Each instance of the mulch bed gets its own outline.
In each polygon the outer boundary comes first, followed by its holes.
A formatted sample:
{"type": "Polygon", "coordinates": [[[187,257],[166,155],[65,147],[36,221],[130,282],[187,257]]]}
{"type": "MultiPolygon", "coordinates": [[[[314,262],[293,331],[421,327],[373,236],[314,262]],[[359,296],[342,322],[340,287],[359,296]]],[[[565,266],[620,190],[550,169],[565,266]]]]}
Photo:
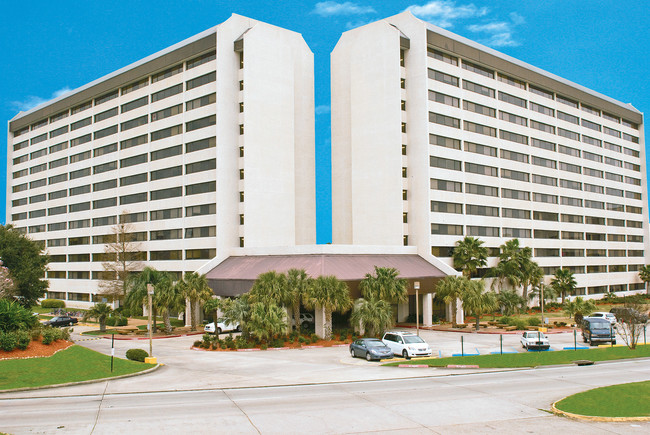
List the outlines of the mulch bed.
{"type": "Polygon", "coordinates": [[[58,340],[48,345],[44,345],[41,341],[31,341],[27,348],[23,350],[16,349],[10,352],[5,351],[0,349],[0,360],[15,359],[42,357],[48,357],[59,351],[67,348],[74,344],[73,342],[62,340],[58,340]]]}

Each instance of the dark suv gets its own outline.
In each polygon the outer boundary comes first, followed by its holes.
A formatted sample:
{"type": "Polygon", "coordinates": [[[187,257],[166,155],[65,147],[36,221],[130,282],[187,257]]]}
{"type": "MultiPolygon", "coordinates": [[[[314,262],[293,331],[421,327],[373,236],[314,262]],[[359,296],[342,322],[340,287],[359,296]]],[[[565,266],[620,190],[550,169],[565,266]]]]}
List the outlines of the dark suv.
{"type": "Polygon", "coordinates": [[[593,345],[596,343],[609,342],[616,345],[616,337],[614,328],[609,321],[603,318],[593,317],[595,318],[585,317],[583,320],[581,325],[583,341],[593,345]]]}
{"type": "Polygon", "coordinates": [[[49,320],[43,322],[43,326],[61,327],[66,326],[71,326],[74,324],[78,323],[78,319],[73,317],[67,316],[56,316],[49,320]]]}

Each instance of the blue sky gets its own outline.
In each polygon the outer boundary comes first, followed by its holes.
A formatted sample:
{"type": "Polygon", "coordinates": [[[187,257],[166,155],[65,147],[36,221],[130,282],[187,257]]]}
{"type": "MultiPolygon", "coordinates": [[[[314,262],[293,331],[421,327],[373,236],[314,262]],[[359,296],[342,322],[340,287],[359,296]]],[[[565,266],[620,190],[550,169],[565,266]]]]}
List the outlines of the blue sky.
{"type": "MultiPolygon", "coordinates": [[[[21,110],[26,110],[63,92],[78,87],[224,21],[234,12],[301,33],[315,55],[317,224],[319,244],[331,241],[329,54],[344,31],[409,9],[420,18],[626,103],[630,103],[646,114],[650,108],[650,89],[648,83],[650,43],[650,15],[647,0],[529,0],[453,1],[449,0],[335,1],[272,1],[162,0],[152,1],[130,0],[42,1],[25,0],[17,2],[5,2],[0,20],[0,51],[4,57],[0,65],[0,117],[5,134],[7,122],[21,110]]],[[[6,187],[6,145],[0,151],[0,175],[6,187]]],[[[5,187],[0,192],[0,221],[5,222],[5,187]]]]}

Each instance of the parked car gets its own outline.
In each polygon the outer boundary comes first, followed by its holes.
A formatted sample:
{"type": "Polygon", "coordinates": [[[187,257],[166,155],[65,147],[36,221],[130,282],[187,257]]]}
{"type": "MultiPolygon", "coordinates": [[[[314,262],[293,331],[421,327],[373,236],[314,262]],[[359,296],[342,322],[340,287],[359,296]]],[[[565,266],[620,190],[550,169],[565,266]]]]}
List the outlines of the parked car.
{"type": "Polygon", "coordinates": [[[431,356],[432,351],[428,344],[423,339],[411,332],[394,331],[390,331],[385,333],[382,339],[383,343],[390,347],[394,355],[398,355],[408,359],[408,358],[418,356],[431,356]]]}
{"type": "Polygon", "coordinates": [[[71,326],[78,323],[78,319],[74,317],[66,316],[57,316],[42,322],[43,326],[61,327],[66,326],[71,326]]]}
{"type": "Polygon", "coordinates": [[[596,317],[584,317],[581,326],[583,341],[592,345],[599,342],[611,342],[612,344],[616,344],[616,340],[615,331],[612,324],[607,319],[596,317]]]}
{"type": "Polygon", "coordinates": [[[611,312],[595,312],[591,314],[587,317],[598,318],[602,318],[607,320],[612,324],[616,324],[617,320],[616,316],[611,312]]]}
{"type": "Polygon", "coordinates": [[[550,344],[548,339],[545,334],[539,331],[527,331],[522,334],[520,340],[523,348],[528,349],[526,350],[532,349],[545,350],[550,348],[550,344]]]}
{"type": "MultiPolygon", "coordinates": [[[[301,312],[299,317],[300,325],[303,329],[306,329],[314,325],[315,321],[313,314],[306,312],[301,312]]],[[[293,326],[294,322],[293,318],[292,317],[291,322],[293,326]]]]}
{"type": "Polygon", "coordinates": [[[374,338],[363,338],[357,340],[350,344],[349,349],[352,357],[365,357],[368,361],[375,360],[379,360],[393,357],[393,353],[390,347],[386,346],[381,340],[374,338]]]}
{"type": "Polygon", "coordinates": [[[205,332],[214,334],[216,332],[220,334],[225,331],[240,331],[240,324],[231,324],[222,322],[218,322],[215,331],[215,323],[213,322],[207,324],[204,329],[205,332]]]}

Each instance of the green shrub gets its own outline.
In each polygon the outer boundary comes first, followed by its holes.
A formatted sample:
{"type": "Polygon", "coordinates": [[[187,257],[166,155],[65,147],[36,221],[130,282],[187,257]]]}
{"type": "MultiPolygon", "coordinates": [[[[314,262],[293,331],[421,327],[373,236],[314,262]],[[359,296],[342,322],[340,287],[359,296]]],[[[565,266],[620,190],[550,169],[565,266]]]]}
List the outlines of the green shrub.
{"type": "Polygon", "coordinates": [[[281,338],[275,338],[269,343],[270,347],[277,348],[284,347],[285,343],[285,341],[281,338]]]}
{"type": "Polygon", "coordinates": [[[531,326],[538,326],[541,324],[541,320],[537,317],[530,317],[528,320],[528,325],[531,326]]]}
{"type": "Polygon", "coordinates": [[[517,330],[525,330],[527,327],[528,326],[526,321],[524,319],[518,318],[514,318],[513,320],[512,318],[511,326],[515,326],[517,330]]]}
{"type": "Polygon", "coordinates": [[[119,316],[121,317],[117,317],[116,321],[115,326],[127,326],[128,324],[128,319],[127,317],[119,316]]]}
{"type": "Polygon", "coordinates": [[[260,346],[261,351],[262,350],[266,350],[268,349],[268,345],[266,343],[262,343],[260,346]]]}
{"type": "Polygon", "coordinates": [[[196,340],[195,342],[194,340],[193,347],[201,347],[202,341],[196,340]]]}
{"type": "Polygon", "coordinates": [[[22,350],[25,350],[28,346],[31,341],[31,337],[29,331],[20,330],[15,333],[17,340],[17,347],[22,350]]]}
{"type": "Polygon", "coordinates": [[[18,340],[15,332],[0,332],[0,348],[7,352],[11,352],[16,348],[18,344],[18,340]]]}
{"type": "Polygon", "coordinates": [[[312,335],[311,333],[310,339],[311,343],[316,343],[319,339],[319,338],[314,332],[312,335]]]}
{"type": "Polygon", "coordinates": [[[15,301],[7,299],[0,299],[0,331],[9,332],[15,331],[21,329],[29,329],[38,323],[37,318],[28,310],[15,301]]]}
{"type": "Polygon", "coordinates": [[[232,335],[228,335],[224,340],[224,343],[227,348],[232,349],[236,349],[236,346],[234,341],[232,335]]]}
{"type": "Polygon", "coordinates": [[[53,299],[45,299],[41,301],[41,307],[44,308],[65,308],[65,303],[63,300],[53,299]]]}
{"type": "Polygon", "coordinates": [[[305,337],[304,336],[300,336],[298,339],[299,343],[303,344],[308,343],[309,340],[305,337]]]}
{"type": "Polygon", "coordinates": [[[63,339],[64,340],[69,340],[70,334],[70,329],[46,327],[42,332],[42,344],[48,345],[55,341],[63,339]]]}
{"type": "Polygon", "coordinates": [[[509,316],[503,316],[497,321],[501,324],[503,324],[510,325],[511,324],[512,318],[509,316]]]}
{"type": "Polygon", "coordinates": [[[130,360],[136,361],[143,362],[149,355],[145,350],[136,348],[134,348],[126,351],[126,358],[130,360]]]}
{"type": "Polygon", "coordinates": [[[30,330],[31,340],[34,341],[38,341],[41,335],[42,325],[39,324],[30,330]]]}
{"type": "Polygon", "coordinates": [[[109,326],[114,327],[116,324],[117,318],[115,317],[108,317],[106,320],[106,326],[109,326]]]}

